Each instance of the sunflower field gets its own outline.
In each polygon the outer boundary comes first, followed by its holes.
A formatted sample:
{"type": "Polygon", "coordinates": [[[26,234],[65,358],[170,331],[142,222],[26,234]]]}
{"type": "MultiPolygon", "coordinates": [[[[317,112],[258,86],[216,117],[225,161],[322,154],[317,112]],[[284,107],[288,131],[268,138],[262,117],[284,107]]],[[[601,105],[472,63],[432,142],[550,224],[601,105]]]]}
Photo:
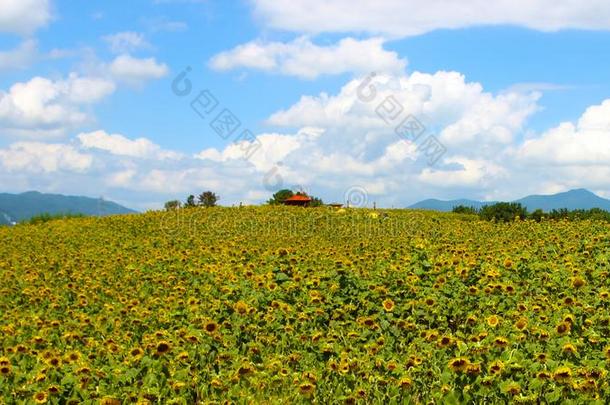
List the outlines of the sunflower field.
{"type": "Polygon", "coordinates": [[[96,218],[63,219],[42,224],[0,228],[0,403],[53,404],[194,403],[320,403],[447,404],[470,403],[607,403],[610,393],[610,226],[604,222],[520,221],[498,224],[463,215],[401,210],[384,210],[271,207],[215,208],[96,218]]]}

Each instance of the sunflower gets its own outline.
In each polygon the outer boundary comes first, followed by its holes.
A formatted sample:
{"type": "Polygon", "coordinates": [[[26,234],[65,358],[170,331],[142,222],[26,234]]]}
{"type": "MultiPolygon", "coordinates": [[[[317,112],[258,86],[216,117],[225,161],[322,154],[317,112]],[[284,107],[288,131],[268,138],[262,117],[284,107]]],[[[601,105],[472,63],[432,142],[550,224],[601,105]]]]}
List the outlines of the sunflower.
{"type": "Polygon", "coordinates": [[[561,321],[556,327],[556,332],[560,335],[564,335],[570,332],[571,328],[571,324],[569,322],[561,321]]]}
{"type": "Polygon", "coordinates": [[[488,316],[486,320],[488,325],[492,327],[496,327],[499,323],[500,321],[499,317],[495,315],[488,316]]]}
{"type": "Polygon", "coordinates": [[[572,285],[573,287],[578,289],[582,287],[586,284],[586,281],[582,278],[578,276],[574,277],[573,277],[571,281],[572,281],[572,285]]]}
{"type": "Polygon", "coordinates": [[[395,305],[394,301],[388,298],[389,299],[385,299],[382,304],[385,311],[390,312],[394,309],[395,305]]]}
{"type": "Polygon", "coordinates": [[[241,315],[243,315],[247,313],[249,309],[248,305],[243,301],[239,300],[233,307],[235,311],[236,312],[241,315]]]}
{"type": "Polygon", "coordinates": [[[0,365],[0,375],[3,376],[7,376],[12,373],[12,369],[11,365],[0,365]]]}
{"type": "Polygon", "coordinates": [[[509,342],[507,338],[500,336],[499,336],[494,339],[494,345],[501,348],[508,346],[509,342]]]}
{"type": "Polygon", "coordinates": [[[39,392],[35,394],[34,393],[33,399],[36,404],[44,404],[47,402],[48,398],[48,396],[46,392],[39,392]]]}
{"type": "Polygon", "coordinates": [[[403,389],[406,389],[410,388],[413,384],[413,383],[412,379],[406,376],[402,376],[398,381],[398,386],[403,389]]]}
{"type": "Polygon", "coordinates": [[[61,362],[62,364],[61,358],[53,356],[48,359],[47,359],[46,363],[50,366],[56,368],[61,366],[61,362]]]}
{"type": "Polygon", "coordinates": [[[553,372],[553,379],[558,382],[562,383],[566,382],[570,380],[572,375],[572,371],[569,367],[565,366],[562,366],[558,368],[553,372]]]}
{"type": "Polygon", "coordinates": [[[210,320],[210,321],[205,322],[204,327],[207,333],[212,334],[216,332],[218,330],[219,326],[215,321],[210,320]]]}
{"type": "Polygon", "coordinates": [[[217,389],[221,388],[223,385],[223,383],[221,379],[217,378],[213,378],[210,383],[212,386],[213,387],[217,389]]]}
{"type": "Polygon", "coordinates": [[[457,373],[465,371],[471,363],[470,362],[467,358],[461,357],[457,357],[459,358],[455,358],[451,359],[448,363],[448,366],[452,371],[457,373]]]}
{"type": "Polygon", "coordinates": [[[537,361],[541,363],[545,363],[547,361],[548,357],[549,356],[545,353],[537,353],[535,357],[537,361]]]}
{"type": "Polygon", "coordinates": [[[512,396],[516,396],[517,395],[521,392],[521,388],[519,384],[514,382],[509,382],[504,388],[504,392],[512,396]]]}
{"type": "Polygon", "coordinates": [[[489,366],[489,370],[490,374],[499,374],[503,371],[504,367],[504,363],[502,361],[498,360],[496,360],[489,366]]]}
{"type": "Polygon", "coordinates": [[[121,401],[115,398],[111,397],[105,397],[101,399],[100,404],[101,405],[121,405],[121,401]]]}
{"type": "Polygon", "coordinates": [[[309,382],[305,382],[299,385],[299,393],[303,395],[307,396],[311,395],[314,391],[315,389],[315,385],[309,382]]]}
{"type": "Polygon", "coordinates": [[[176,357],[178,359],[182,361],[187,361],[189,358],[189,353],[185,351],[181,351],[176,357]]]}
{"type": "Polygon", "coordinates": [[[567,343],[562,346],[562,351],[565,353],[572,354],[576,354],[577,352],[577,348],[571,343],[567,343]]]}
{"type": "Polygon", "coordinates": [[[132,349],[131,349],[129,353],[131,358],[136,360],[141,358],[144,354],[144,352],[141,348],[137,347],[132,349]]]}
{"type": "Polygon", "coordinates": [[[536,378],[542,380],[547,380],[551,378],[551,374],[545,371],[541,371],[536,374],[536,378]]]}
{"type": "Polygon", "coordinates": [[[438,341],[438,346],[442,348],[447,347],[453,344],[454,342],[454,340],[449,336],[442,336],[438,341]]]}
{"type": "Polygon", "coordinates": [[[156,354],[159,355],[163,355],[168,353],[171,349],[171,344],[167,341],[161,341],[157,343],[156,348],[156,354]]]}
{"type": "Polygon", "coordinates": [[[608,346],[606,346],[603,350],[603,352],[605,356],[609,361],[610,359],[610,345],[608,346]]]}
{"type": "Polygon", "coordinates": [[[469,364],[466,370],[467,374],[472,375],[476,375],[480,374],[481,370],[481,366],[480,363],[471,363],[473,364],[469,364]]]}
{"type": "Polygon", "coordinates": [[[528,322],[527,318],[522,317],[518,319],[514,326],[517,330],[522,331],[527,327],[528,323],[528,322]]]}

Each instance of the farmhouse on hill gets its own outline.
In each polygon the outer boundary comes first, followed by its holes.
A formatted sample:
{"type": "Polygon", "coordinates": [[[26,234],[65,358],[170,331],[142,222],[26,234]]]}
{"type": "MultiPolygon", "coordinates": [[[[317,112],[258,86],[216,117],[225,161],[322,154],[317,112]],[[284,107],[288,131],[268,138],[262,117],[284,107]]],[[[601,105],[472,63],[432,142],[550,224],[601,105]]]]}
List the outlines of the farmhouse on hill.
{"type": "Polygon", "coordinates": [[[285,205],[294,206],[298,206],[307,207],[312,201],[312,200],[309,196],[300,194],[297,194],[284,200],[283,202],[285,205]]]}

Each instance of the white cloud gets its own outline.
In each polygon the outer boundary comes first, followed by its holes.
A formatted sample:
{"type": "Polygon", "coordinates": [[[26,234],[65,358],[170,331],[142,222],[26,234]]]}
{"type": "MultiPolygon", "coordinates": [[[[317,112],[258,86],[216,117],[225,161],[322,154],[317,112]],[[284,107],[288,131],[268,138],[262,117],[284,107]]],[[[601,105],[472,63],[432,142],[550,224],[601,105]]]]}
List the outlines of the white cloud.
{"type": "Polygon", "coordinates": [[[139,138],[132,140],[120,134],[109,134],[102,130],[80,134],[76,136],[84,149],[97,149],[105,151],[115,155],[134,157],[138,158],[161,159],[176,159],[180,158],[180,154],[172,151],[164,150],[158,145],[146,138],[139,138]]]}
{"type": "Polygon", "coordinates": [[[544,31],[553,31],[561,29],[577,29],[606,30],[610,29],[610,3],[604,0],[569,0],[558,3],[552,0],[511,0],[490,1],[472,0],[432,0],[424,2],[417,0],[381,0],[377,1],[359,0],[253,0],[255,15],[269,27],[294,32],[314,33],[331,32],[366,32],[376,35],[399,37],[418,35],[438,29],[450,29],[486,25],[514,25],[544,31]]]}
{"type": "Polygon", "coordinates": [[[472,156],[482,152],[490,153],[511,143],[529,116],[536,111],[539,94],[504,93],[497,95],[485,92],[479,83],[467,82],[464,76],[456,72],[440,72],[433,74],[415,72],[408,76],[376,75],[368,85],[362,79],[351,81],[341,89],[340,93],[334,96],[323,93],[316,97],[306,96],[288,109],[274,113],[267,122],[272,125],[289,127],[314,126],[325,128],[341,127],[345,129],[334,136],[336,148],[350,150],[354,153],[376,150],[372,145],[378,144],[381,139],[398,139],[393,129],[409,115],[415,116],[426,128],[428,133],[438,133],[441,141],[453,152],[472,156]],[[376,113],[378,109],[383,116],[383,105],[390,106],[396,104],[396,111],[402,110],[396,119],[387,123],[376,113]],[[369,95],[368,86],[374,86],[375,99],[368,103],[360,100],[358,94],[369,95]],[[360,136],[354,137],[353,132],[360,132],[360,136]]]}
{"type": "Polygon", "coordinates": [[[152,47],[146,40],[143,34],[130,31],[121,32],[105,36],[103,38],[110,48],[111,51],[115,53],[125,53],[143,49],[148,49],[152,47]]]}
{"type": "Polygon", "coordinates": [[[507,175],[506,170],[491,161],[482,159],[472,159],[456,156],[445,160],[445,164],[458,164],[459,170],[453,170],[430,168],[426,168],[417,176],[421,182],[442,188],[449,188],[453,187],[464,188],[482,188],[490,185],[496,185],[499,180],[507,175]]]}
{"type": "Polygon", "coordinates": [[[368,205],[402,207],[426,197],[449,198],[465,197],[495,199],[514,199],[529,193],[584,187],[599,191],[610,187],[610,142],[610,100],[589,108],[576,123],[564,123],[524,142],[519,140],[529,116],[537,110],[537,95],[508,91],[495,94],[486,92],[480,84],[466,81],[463,75],[455,72],[440,72],[429,74],[416,72],[409,75],[378,75],[364,87],[361,79],[348,81],[336,94],[305,97],[294,105],[271,116],[268,122],[285,127],[283,131],[258,134],[259,149],[249,159],[243,155],[254,144],[250,141],[205,150],[193,157],[165,150],[147,138],[135,138],[99,131],[79,134],[71,144],[18,143],[0,151],[0,180],[25,187],[37,181],[41,189],[57,187],[57,178],[64,184],[82,184],[84,172],[91,192],[118,195],[120,200],[137,202],[144,198],[147,206],[156,198],[159,208],[164,201],[211,189],[220,194],[224,204],[261,202],[278,188],[300,186],[327,201],[345,201],[345,191],[354,186],[363,187],[368,194],[368,205]],[[388,124],[375,111],[390,95],[403,107],[400,118],[413,113],[427,128],[419,140],[402,139],[393,131],[400,117],[388,124]],[[420,140],[435,132],[448,149],[435,166],[427,166],[420,140]],[[363,91],[371,92],[370,84],[374,87],[374,101],[359,99],[363,91]],[[60,170],[62,176],[52,176],[52,172],[60,170]]]}
{"type": "MultiPolygon", "coordinates": [[[[460,73],[440,71],[434,74],[415,72],[410,75],[377,75],[368,83],[360,79],[350,81],[335,95],[304,96],[300,101],[285,110],[276,112],[267,121],[272,125],[298,129],[295,134],[263,134],[258,137],[262,149],[249,161],[263,176],[275,167],[282,177],[284,185],[301,185],[319,190],[331,199],[342,201],[341,191],[355,185],[363,186],[371,196],[375,195],[380,203],[405,203],[405,184],[416,190],[425,188],[439,191],[462,188],[488,192],[507,175],[506,162],[492,159],[503,155],[505,149],[514,144],[528,117],[537,110],[538,95],[504,92],[496,95],[484,91],[479,83],[467,82],[460,73]],[[419,139],[402,138],[394,132],[401,121],[410,115],[415,116],[426,127],[419,139]],[[438,138],[446,148],[446,152],[433,168],[426,165],[427,156],[423,143],[433,133],[439,134],[438,138]],[[389,100],[393,100],[396,114],[382,114],[389,100]],[[363,97],[373,94],[373,100],[367,101],[363,97]]],[[[242,158],[236,145],[230,145],[222,150],[208,149],[199,154],[200,158],[223,163],[242,158]]]]}
{"type": "Polygon", "coordinates": [[[0,71],[15,69],[24,69],[30,66],[36,58],[38,53],[37,48],[37,42],[31,39],[23,41],[17,48],[7,51],[0,51],[0,71]]]}
{"type": "Polygon", "coordinates": [[[158,62],[153,58],[135,58],[128,54],[122,54],[113,60],[109,66],[109,72],[116,80],[125,82],[132,85],[139,85],[148,80],[155,79],[159,79],[167,75],[169,71],[167,65],[158,62]]]}
{"type": "Polygon", "coordinates": [[[406,61],[399,58],[397,53],[383,50],[383,40],[378,38],[359,40],[351,38],[344,38],[334,45],[326,46],[320,46],[313,43],[306,37],[300,37],[289,43],[252,41],[216,55],[210,61],[210,66],[217,70],[227,70],[239,68],[253,69],[293,76],[308,79],[313,79],[321,75],[349,73],[355,73],[360,74],[372,71],[392,73],[401,73],[406,65],[406,61]]]}
{"type": "Polygon", "coordinates": [[[0,149],[0,166],[5,170],[9,172],[48,173],[52,173],[60,171],[81,172],[85,172],[91,167],[93,159],[92,156],[80,152],[72,146],[63,144],[52,144],[37,142],[19,142],[11,145],[6,149],[0,149]]]}
{"type": "Polygon", "coordinates": [[[528,140],[522,145],[516,153],[518,158],[532,165],[571,166],[604,166],[610,169],[610,98],[599,105],[589,107],[580,118],[577,124],[566,122],[544,133],[540,137],[528,140]]]}
{"type": "Polygon", "coordinates": [[[103,78],[82,77],[75,74],[70,74],[67,79],[54,81],[40,77],[35,77],[24,83],[16,83],[6,92],[0,91],[0,128],[10,135],[23,136],[54,136],[61,135],[69,129],[82,125],[91,120],[90,115],[81,108],[83,104],[89,104],[96,103],[116,90],[114,83],[103,78]]]}
{"type": "Polygon", "coordinates": [[[22,35],[29,35],[39,28],[45,26],[51,19],[50,0],[0,0],[0,32],[16,33],[22,35]]]}

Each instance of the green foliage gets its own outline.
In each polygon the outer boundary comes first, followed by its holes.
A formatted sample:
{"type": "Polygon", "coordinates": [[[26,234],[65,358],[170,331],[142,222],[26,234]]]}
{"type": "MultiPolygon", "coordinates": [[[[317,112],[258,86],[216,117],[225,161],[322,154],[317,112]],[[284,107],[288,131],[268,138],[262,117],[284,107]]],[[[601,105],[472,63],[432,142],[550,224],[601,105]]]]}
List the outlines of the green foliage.
{"type": "Polygon", "coordinates": [[[538,209],[536,210],[530,214],[529,218],[537,222],[541,222],[545,215],[544,211],[542,209],[538,209]]]}
{"type": "Polygon", "coordinates": [[[60,213],[58,214],[42,213],[31,218],[24,222],[31,225],[35,225],[45,223],[52,221],[57,220],[72,218],[84,218],[86,215],[79,213],[64,213],[66,214],[60,213]]]}
{"type": "Polygon", "coordinates": [[[575,210],[569,210],[564,208],[557,210],[553,210],[547,214],[548,218],[552,220],[568,220],[572,221],[581,220],[592,220],[605,221],[610,222],[610,212],[597,208],[595,208],[588,210],[579,209],[575,210]]]}
{"type": "Polygon", "coordinates": [[[312,200],[309,206],[312,207],[320,207],[324,205],[323,200],[317,197],[312,197],[312,200]]]}
{"type": "Polygon", "coordinates": [[[191,208],[196,206],[195,197],[194,195],[189,195],[184,205],[185,208],[191,208]]]}
{"type": "Polygon", "coordinates": [[[288,189],[282,189],[273,194],[272,198],[267,201],[267,204],[272,205],[278,205],[282,204],[285,200],[293,196],[294,196],[294,192],[292,190],[288,189]]]}
{"type": "Polygon", "coordinates": [[[524,220],[527,216],[527,209],[523,207],[520,203],[515,203],[501,202],[495,204],[483,206],[480,211],[479,214],[482,219],[489,220],[494,220],[500,222],[507,222],[514,221],[517,217],[524,220]]]}
{"type": "Polygon", "coordinates": [[[212,207],[217,205],[217,200],[218,202],[219,198],[216,194],[211,191],[206,191],[204,192],[198,196],[198,202],[200,206],[207,207],[212,207]]]}
{"type": "Polygon", "coordinates": [[[474,215],[478,214],[478,212],[476,208],[471,206],[458,205],[458,206],[453,207],[452,211],[453,213],[464,214],[469,214],[474,215]]]}
{"type": "Polygon", "coordinates": [[[172,210],[179,209],[182,205],[180,201],[176,200],[173,200],[166,202],[164,206],[165,210],[169,211],[172,210]]]}

